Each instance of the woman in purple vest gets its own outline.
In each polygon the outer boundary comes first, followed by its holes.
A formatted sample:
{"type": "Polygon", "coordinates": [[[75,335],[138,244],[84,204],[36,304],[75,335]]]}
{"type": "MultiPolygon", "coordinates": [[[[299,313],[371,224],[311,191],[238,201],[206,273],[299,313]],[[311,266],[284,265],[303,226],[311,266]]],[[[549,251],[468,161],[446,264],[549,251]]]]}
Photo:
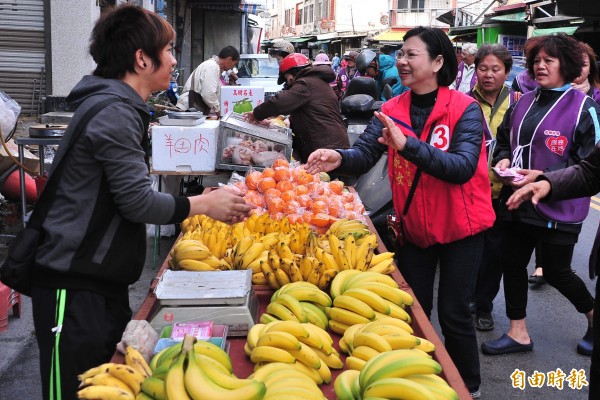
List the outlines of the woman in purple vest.
{"type": "Polygon", "coordinates": [[[574,247],[589,209],[590,197],[568,200],[539,203],[534,207],[531,203],[525,203],[515,210],[507,210],[505,202],[514,190],[534,181],[542,173],[560,169],[578,163],[593,151],[595,142],[600,136],[597,116],[600,108],[592,99],[570,85],[580,75],[584,64],[581,48],[576,40],[566,35],[540,37],[527,56],[527,68],[539,85],[537,89],[523,95],[513,108],[509,109],[497,134],[497,144],[492,161],[502,171],[515,167],[524,179],[510,181],[506,180],[500,196],[501,206],[500,214],[504,223],[502,251],[506,313],[510,321],[509,331],[498,339],[482,343],[482,352],[492,355],[531,351],[534,347],[525,322],[528,290],[527,267],[533,251],[539,240],[544,258],[544,278],[563,295],[588,319],[588,330],[577,346],[577,352],[591,356],[593,345],[592,327],[594,299],[583,282],[570,268],[574,247]]]}

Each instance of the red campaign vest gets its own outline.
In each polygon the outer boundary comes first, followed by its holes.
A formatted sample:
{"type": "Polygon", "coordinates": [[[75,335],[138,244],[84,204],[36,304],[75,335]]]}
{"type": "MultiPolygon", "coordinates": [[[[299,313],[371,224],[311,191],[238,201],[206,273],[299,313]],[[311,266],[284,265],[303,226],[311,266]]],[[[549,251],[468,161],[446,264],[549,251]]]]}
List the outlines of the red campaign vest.
{"type": "MultiPolygon", "coordinates": [[[[433,177],[423,172],[417,185],[405,222],[406,239],[413,244],[423,248],[438,244],[447,244],[484,231],[493,225],[495,217],[491,202],[491,191],[485,154],[485,140],[482,140],[480,156],[475,173],[469,181],[463,184],[452,184],[433,177]]],[[[432,130],[430,145],[446,152],[453,136],[455,126],[468,106],[476,101],[471,97],[446,87],[440,87],[435,105],[424,127],[421,135],[424,141],[432,130]]],[[[392,189],[395,211],[401,216],[417,167],[396,152],[390,149],[388,169],[392,189]]],[[[409,91],[384,103],[382,112],[410,125],[410,107],[411,95],[409,91]]],[[[417,138],[413,132],[398,125],[406,136],[417,138]]]]}

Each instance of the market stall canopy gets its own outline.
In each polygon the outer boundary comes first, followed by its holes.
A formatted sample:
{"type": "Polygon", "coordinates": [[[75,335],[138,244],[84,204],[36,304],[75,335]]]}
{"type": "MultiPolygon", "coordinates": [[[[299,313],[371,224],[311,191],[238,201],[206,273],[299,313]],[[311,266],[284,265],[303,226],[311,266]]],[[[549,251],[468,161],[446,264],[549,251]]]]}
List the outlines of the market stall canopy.
{"type": "Polygon", "coordinates": [[[532,36],[539,36],[555,34],[560,33],[564,33],[568,35],[572,35],[579,27],[580,26],[574,26],[570,27],[564,27],[542,28],[537,28],[533,30],[532,36]]]}
{"type": "Polygon", "coordinates": [[[373,37],[373,41],[386,42],[398,42],[402,43],[404,35],[412,28],[392,28],[380,34],[373,37]]]}
{"type": "Polygon", "coordinates": [[[527,12],[523,11],[521,12],[511,13],[491,16],[493,17],[489,18],[494,21],[513,22],[526,22],[526,13],[527,12]]]}
{"type": "Polygon", "coordinates": [[[285,38],[291,43],[305,43],[312,40],[316,38],[316,36],[309,36],[311,37],[307,37],[285,38]]]}

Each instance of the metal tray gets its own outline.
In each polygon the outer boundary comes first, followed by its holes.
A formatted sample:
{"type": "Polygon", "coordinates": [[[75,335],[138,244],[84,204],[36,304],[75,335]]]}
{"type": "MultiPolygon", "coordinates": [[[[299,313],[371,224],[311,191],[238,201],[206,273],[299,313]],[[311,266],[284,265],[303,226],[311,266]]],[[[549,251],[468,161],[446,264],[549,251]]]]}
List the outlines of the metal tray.
{"type": "Polygon", "coordinates": [[[167,114],[170,119],[191,119],[195,120],[206,116],[201,112],[190,112],[184,111],[180,112],[174,111],[168,111],[167,114]]]}

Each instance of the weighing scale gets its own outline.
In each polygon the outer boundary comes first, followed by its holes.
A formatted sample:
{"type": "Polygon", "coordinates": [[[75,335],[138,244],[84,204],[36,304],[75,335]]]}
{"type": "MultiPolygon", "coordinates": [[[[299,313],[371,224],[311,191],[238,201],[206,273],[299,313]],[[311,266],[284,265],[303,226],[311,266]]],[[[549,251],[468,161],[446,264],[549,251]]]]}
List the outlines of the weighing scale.
{"type": "Polygon", "coordinates": [[[228,336],[246,336],[249,330],[257,322],[259,306],[258,298],[252,287],[251,280],[252,270],[213,271],[199,272],[193,271],[179,271],[165,270],[154,290],[158,304],[158,310],[152,314],[149,319],[150,325],[160,333],[164,327],[171,325],[175,322],[204,321],[211,320],[216,324],[229,325],[228,336]]]}

